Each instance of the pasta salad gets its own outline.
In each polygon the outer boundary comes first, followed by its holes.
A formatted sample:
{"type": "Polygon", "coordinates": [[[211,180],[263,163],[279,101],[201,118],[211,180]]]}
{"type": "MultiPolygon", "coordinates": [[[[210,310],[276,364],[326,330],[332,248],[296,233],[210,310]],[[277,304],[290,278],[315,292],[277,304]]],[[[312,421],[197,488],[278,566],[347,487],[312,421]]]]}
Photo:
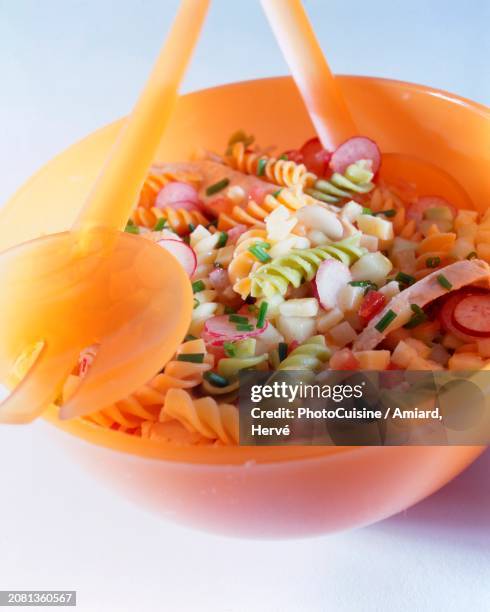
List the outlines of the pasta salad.
{"type": "MultiPolygon", "coordinates": [[[[490,364],[490,302],[489,279],[490,243],[490,212],[482,215],[472,210],[459,210],[440,197],[415,193],[409,186],[386,185],[377,175],[383,158],[376,144],[365,137],[352,138],[332,153],[324,150],[316,137],[299,148],[275,155],[255,145],[253,137],[240,130],[233,134],[224,153],[202,151],[195,161],[155,164],[151,169],[126,229],[169,250],[182,263],[192,282],[194,309],[188,333],[172,360],[148,383],[111,407],[84,417],[97,425],[171,444],[230,445],[238,444],[238,375],[241,369],[321,371],[325,369],[344,370],[475,370],[490,364]]],[[[68,398],[95,359],[97,347],[87,347],[64,387],[61,400],[68,398]]]]}

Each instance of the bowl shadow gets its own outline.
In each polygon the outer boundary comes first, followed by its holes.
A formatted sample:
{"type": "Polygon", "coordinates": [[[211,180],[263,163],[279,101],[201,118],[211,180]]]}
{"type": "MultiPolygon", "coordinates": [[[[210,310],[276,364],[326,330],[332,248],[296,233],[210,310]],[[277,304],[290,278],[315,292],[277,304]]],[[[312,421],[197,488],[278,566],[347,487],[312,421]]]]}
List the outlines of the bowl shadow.
{"type": "Polygon", "coordinates": [[[486,450],[468,469],[436,493],[412,507],[380,523],[376,528],[395,533],[400,536],[404,533],[411,536],[419,535],[433,539],[443,539],[448,543],[452,541],[459,546],[463,545],[490,550],[490,449],[486,450]]]}

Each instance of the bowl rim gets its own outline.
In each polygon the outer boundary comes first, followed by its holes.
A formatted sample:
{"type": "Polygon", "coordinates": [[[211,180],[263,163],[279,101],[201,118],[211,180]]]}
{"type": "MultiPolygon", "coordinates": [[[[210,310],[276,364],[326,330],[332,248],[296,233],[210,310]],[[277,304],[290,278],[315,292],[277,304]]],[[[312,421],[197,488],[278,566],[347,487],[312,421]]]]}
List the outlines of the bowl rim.
{"type": "MultiPolygon", "coordinates": [[[[261,464],[273,464],[340,455],[347,452],[351,453],[365,449],[382,449],[386,447],[347,446],[343,447],[288,446],[284,447],[228,446],[179,446],[136,437],[122,432],[103,428],[87,420],[77,419],[70,421],[61,421],[57,415],[57,407],[51,405],[43,416],[45,420],[56,428],[88,443],[130,456],[178,463],[183,465],[222,466],[231,465],[242,466],[250,462],[261,464]]],[[[385,86],[403,89],[430,96],[441,98],[447,102],[467,107],[484,118],[490,120],[490,107],[453,93],[426,85],[382,77],[363,75],[337,74],[341,81],[363,81],[371,83],[381,83],[385,86]]],[[[185,93],[180,98],[184,98],[240,86],[246,86],[256,82],[293,81],[291,75],[276,75],[221,84],[185,93]]],[[[125,118],[121,117],[102,126],[81,138],[56,155],[33,174],[9,199],[8,204],[16,199],[17,194],[27,188],[47,165],[70,149],[93,137],[97,133],[116,125],[125,118]]]]}

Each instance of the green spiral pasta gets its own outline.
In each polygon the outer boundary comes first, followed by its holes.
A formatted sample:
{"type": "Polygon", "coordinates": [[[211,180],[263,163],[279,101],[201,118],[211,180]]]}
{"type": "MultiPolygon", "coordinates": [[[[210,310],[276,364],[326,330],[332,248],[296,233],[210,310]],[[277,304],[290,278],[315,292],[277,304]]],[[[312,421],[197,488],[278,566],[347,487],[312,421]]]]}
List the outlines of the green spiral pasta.
{"type": "Polygon", "coordinates": [[[285,295],[290,284],[297,289],[302,283],[313,279],[321,262],[327,259],[336,259],[349,267],[363,255],[367,252],[365,248],[359,246],[360,240],[360,233],[340,241],[308,249],[293,249],[286,255],[280,256],[261,267],[251,274],[251,296],[256,298],[265,296],[270,297],[277,294],[285,295]]]}
{"type": "Polygon", "coordinates": [[[331,355],[331,351],[326,345],[324,336],[318,335],[310,338],[291,352],[283,361],[278,364],[277,370],[306,370],[314,372],[319,370],[323,364],[329,360],[331,355]]]}
{"type": "Polygon", "coordinates": [[[321,179],[316,181],[313,187],[305,189],[306,193],[317,199],[329,203],[334,203],[346,198],[350,198],[353,193],[362,194],[368,193],[375,187],[371,181],[373,177],[373,173],[365,167],[365,162],[361,160],[349,166],[346,170],[344,174],[335,173],[327,180],[321,179]]]}

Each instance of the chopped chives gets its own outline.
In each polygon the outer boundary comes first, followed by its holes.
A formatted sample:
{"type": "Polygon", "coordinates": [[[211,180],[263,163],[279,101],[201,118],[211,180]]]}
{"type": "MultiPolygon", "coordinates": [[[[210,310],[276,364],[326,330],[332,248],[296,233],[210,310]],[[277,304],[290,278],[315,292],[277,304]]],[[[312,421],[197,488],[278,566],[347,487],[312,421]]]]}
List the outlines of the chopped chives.
{"type": "Polygon", "coordinates": [[[181,361],[195,363],[203,363],[204,359],[204,353],[190,353],[188,354],[181,354],[177,355],[177,361],[181,361]]]}
{"type": "Polygon", "coordinates": [[[162,217],[160,218],[159,218],[153,228],[153,231],[162,231],[166,224],[166,219],[162,217]]]}
{"type": "Polygon", "coordinates": [[[416,304],[411,304],[410,307],[413,313],[414,313],[409,321],[403,326],[407,329],[412,329],[427,320],[427,316],[421,307],[416,304]]]}
{"type": "Polygon", "coordinates": [[[265,251],[262,247],[258,246],[256,244],[248,248],[248,251],[253,255],[260,261],[263,263],[269,262],[272,259],[269,254],[265,252],[265,251]]]}
{"type": "Polygon", "coordinates": [[[203,378],[207,381],[214,386],[219,387],[226,387],[229,383],[228,379],[214,372],[208,371],[203,374],[203,378]]]}
{"type": "Polygon", "coordinates": [[[257,170],[257,176],[263,176],[265,173],[265,171],[267,163],[267,158],[262,158],[258,161],[257,170]]]}
{"type": "Polygon", "coordinates": [[[196,298],[194,298],[194,303],[193,308],[195,309],[200,305],[200,301],[196,298]]]}
{"type": "Polygon", "coordinates": [[[258,310],[257,306],[255,304],[251,304],[247,306],[247,309],[250,313],[257,314],[258,310]]]}
{"type": "Polygon", "coordinates": [[[452,285],[449,281],[442,273],[437,276],[437,280],[440,285],[448,291],[452,289],[452,285]]]}
{"type": "Polygon", "coordinates": [[[253,326],[250,324],[237,324],[236,326],[236,330],[246,332],[253,331],[253,326]]]}
{"type": "Polygon", "coordinates": [[[205,288],[205,284],[202,280],[198,280],[192,283],[192,289],[193,293],[197,293],[203,291],[205,288]]]}
{"type": "Polygon", "coordinates": [[[271,248],[271,244],[269,242],[263,241],[258,241],[254,243],[257,246],[261,247],[265,249],[269,249],[271,248]]]}
{"type": "Polygon", "coordinates": [[[223,230],[220,234],[217,244],[217,248],[221,248],[225,246],[228,240],[228,233],[224,231],[223,230]]]}
{"type": "Polygon", "coordinates": [[[475,251],[471,251],[466,257],[467,260],[470,260],[477,257],[477,253],[475,251]]]}
{"type": "Polygon", "coordinates": [[[279,189],[272,194],[273,197],[276,198],[279,196],[282,190],[282,188],[279,189]]]}
{"type": "Polygon", "coordinates": [[[224,308],[224,313],[227,314],[232,314],[236,312],[236,309],[228,305],[225,305],[224,308]]]}
{"type": "Polygon", "coordinates": [[[359,287],[364,288],[364,295],[365,295],[371,290],[377,290],[378,288],[377,284],[372,282],[373,281],[352,281],[348,283],[348,284],[354,287],[359,287]]]}
{"type": "Polygon", "coordinates": [[[256,327],[260,329],[264,328],[266,314],[267,314],[268,307],[268,303],[265,301],[261,303],[258,314],[256,327]]]}
{"type": "Polygon", "coordinates": [[[223,178],[223,179],[207,187],[206,191],[206,195],[209,196],[213,195],[217,193],[228,186],[230,181],[229,182],[229,178],[223,178]]]}
{"type": "Polygon", "coordinates": [[[223,346],[225,354],[229,357],[235,357],[236,355],[236,350],[232,342],[224,342],[223,346]]]}
{"type": "Polygon", "coordinates": [[[192,233],[196,228],[196,226],[194,224],[190,223],[189,225],[188,223],[188,228],[190,233],[192,233]]]}
{"type": "Polygon", "coordinates": [[[286,154],[282,154],[279,158],[281,160],[287,161],[288,160],[288,156],[286,154]]]}
{"type": "Polygon", "coordinates": [[[192,341],[192,340],[196,340],[199,339],[195,336],[191,334],[187,334],[184,339],[185,342],[192,341]]]}
{"type": "Polygon", "coordinates": [[[139,227],[136,225],[130,220],[127,224],[124,231],[128,233],[137,234],[141,233],[140,232],[139,227]]]}
{"type": "Polygon", "coordinates": [[[240,315],[235,314],[231,314],[228,319],[230,322],[242,324],[247,324],[250,322],[249,321],[248,317],[240,315]]]}
{"type": "Polygon", "coordinates": [[[363,207],[362,210],[362,214],[371,215],[373,214],[372,209],[368,207],[363,207]]]}
{"type": "Polygon", "coordinates": [[[281,362],[287,357],[288,349],[288,344],[284,342],[280,342],[278,345],[278,353],[279,361],[281,362]]]}
{"type": "Polygon", "coordinates": [[[375,326],[375,327],[379,332],[383,332],[397,316],[395,312],[391,309],[386,312],[386,313],[378,322],[375,326]]]}
{"type": "Polygon", "coordinates": [[[399,273],[395,276],[394,280],[402,284],[406,285],[410,285],[414,283],[416,279],[415,277],[410,275],[403,272],[397,272],[399,273]]]}
{"type": "Polygon", "coordinates": [[[389,218],[391,218],[395,216],[397,212],[396,209],[387,209],[389,210],[384,210],[373,213],[371,213],[375,216],[379,215],[383,215],[389,218]]]}
{"type": "Polygon", "coordinates": [[[430,257],[426,259],[426,266],[429,268],[434,268],[440,265],[441,261],[440,257],[436,257],[430,257]]]}

